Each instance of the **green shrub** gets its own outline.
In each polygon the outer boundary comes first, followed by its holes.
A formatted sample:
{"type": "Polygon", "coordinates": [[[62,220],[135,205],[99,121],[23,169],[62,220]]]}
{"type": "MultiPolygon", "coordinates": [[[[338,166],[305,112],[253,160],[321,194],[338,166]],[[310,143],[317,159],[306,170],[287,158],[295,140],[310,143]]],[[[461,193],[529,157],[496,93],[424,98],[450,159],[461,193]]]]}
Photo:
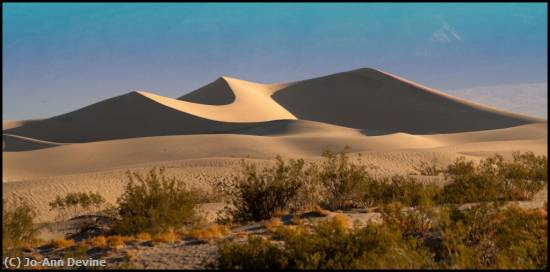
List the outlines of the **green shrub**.
{"type": "Polygon", "coordinates": [[[3,256],[16,256],[18,253],[19,247],[32,243],[35,239],[36,231],[37,231],[34,225],[34,219],[37,215],[36,210],[29,202],[22,198],[14,199],[9,202],[3,200],[2,234],[3,246],[3,256]]]}
{"type": "Polygon", "coordinates": [[[514,152],[512,161],[505,161],[503,157],[497,154],[493,156],[480,161],[478,165],[471,161],[466,161],[464,157],[458,158],[453,164],[449,165],[445,172],[445,176],[448,182],[443,189],[443,193],[440,199],[440,203],[464,203],[486,201],[499,201],[526,200],[530,199],[547,184],[547,158],[544,156],[536,156],[530,152],[522,154],[518,152],[514,152]]]}
{"type": "Polygon", "coordinates": [[[372,179],[367,170],[367,166],[362,164],[360,160],[358,163],[351,162],[349,157],[342,151],[338,153],[334,153],[329,150],[323,153],[324,161],[319,165],[318,178],[326,193],[323,205],[329,210],[346,209],[355,206],[359,206],[363,205],[362,201],[363,194],[361,193],[366,183],[372,179]]]}
{"type": "Polygon", "coordinates": [[[197,198],[195,192],[187,188],[183,182],[166,176],[163,167],[158,170],[154,168],[147,175],[143,176],[138,173],[127,173],[129,180],[121,197],[117,200],[118,206],[116,209],[117,217],[114,224],[113,231],[118,234],[137,234],[141,232],[160,233],[171,228],[178,228],[193,222],[195,218],[195,206],[197,198]]]}
{"type": "Polygon", "coordinates": [[[241,174],[234,177],[231,183],[221,185],[229,196],[232,207],[227,211],[233,220],[238,222],[257,221],[270,218],[276,213],[291,208],[297,199],[298,193],[300,189],[307,181],[304,169],[305,164],[303,160],[291,160],[287,163],[277,156],[277,160],[276,165],[259,171],[255,164],[250,164],[242,162],[241,174]]]}
{"type": "Polygon", "coordinates": [[[370,179],[364,187],[364,201],[367,206],[379,206],[391,203],[397,202],[407,206],[423,206],[432,205],[436,198],[441,193],[441,189],[435,184],[424,184],[417,181],[413,178],[396,175],[390,178],[376,179],[370,179]]]}

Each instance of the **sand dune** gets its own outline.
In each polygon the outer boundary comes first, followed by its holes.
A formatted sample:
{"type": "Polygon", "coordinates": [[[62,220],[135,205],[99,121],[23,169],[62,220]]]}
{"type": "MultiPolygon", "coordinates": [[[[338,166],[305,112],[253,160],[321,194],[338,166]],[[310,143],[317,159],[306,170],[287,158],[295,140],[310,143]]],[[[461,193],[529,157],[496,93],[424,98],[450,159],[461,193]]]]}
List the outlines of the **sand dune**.
{"type": "MultiPolygon", "coordinates": [[[[440,148],[450,149],[457,153],[461,152],[460,145],[478,145],[480,150],[489,151],[493,149],[508,153],[517,150],[529,150],[539,153],[546,151],[547,124],[533,124],[513,128],[465,133],[430,135],[413,135],[405,133],[397,133],[380,136],[366,136],[355,130],[333,126],[326,127],[321,124],[312,122],[299,122],[293,126],[298,128],[292,133],[281,135],[276,133],[271,136],[241,135],[233,134],[190,135],[147,137],[66,145],[27,152],[4,152],[4,179],[13,180],[50,176],[83,173],[128,167],[133,165],[158,162],[213,157],[247,157],[265,159],[270,159],[278,154],[288,157],[317,157],[326,149],[340,150],[347,145],[351,147],[350,152],[361,152],[440,148]],[[319,128],[318,133],[310,133],[309,129],[299,132],[300,128],[313,127],[319,128]],[[487,143],[503,143],[501,147],[488,147],[487,143]],[[323,129],[331,133],[322,133],[323,129]]],[[[266,128],[256,127],[251,131],[268,132],[281,132],[272,129],[273,123],[269,121],[266,128]]],[[[472,151],[471,146],[464,151],[472,151]]]]}
{"type": "Polygon", "coordinates": [[[35,122],[41,120],[39,119],[32,119],[30,120],[3,120],[2,123],[2,129],[5,130],[18,127],[35,122]]]}
{"type": "MultiPolygon", "coordinates": [[[[71,192],[100,191],[112,204],[121,193],[126,180],[124,174],[126,170],[143,171],[156,166],[166,166],[169,175],[178,177],[194,186],[208,186],[209,182],[228,176],[236,171],[240,157],[260,163],[272,163],[271,159],[278,153],[286,158],[304,158],[308,160],[317,160],[324,149],[338,150],[350,144],[352,153],[361,153],[364,162],[377,167],[376,173],[384,175],[409,174],[420,161],[429,161],[435,158],[442,167],[462,156],[476,160],[498,152],[509,158],[513,151],[532,151],[538,154],[547,154],[546,124],[534,124],[505,129],[436,135],[415,135],[400,133],[378,136],[364,136],[356,130],[334,127],[326,134],[295,130],[291,133],[265,136],[227,134],[162,136],[106,141],[66,145],[27,152],[3,152],[4,196],[23,196],[29,198],[40,210],[40,220],[52,220],[55,213],[48,211],[46,204],[57,196],[71,192]]],[[[316,126],[314,122],[290,124],[293,127],[316,126]]],[[[254,128],[263,132],[269,129],[254,128]]]]}
{"type": "Polygon", "coordinates": [[[428,134],[485,130],[509,127],[538,122],[545,122],[545,120],[495,109],[454,97],[386,73],[371,69],[362,69],[324,77],[285,84],[260,84],[227,77],[223,77],[208,85],[178,100],[143,91],[133,92],[106,100],[72,112],[47,119],[24,123],[7,123],[5,133],[46,141],[74,143],[153,136],[246,132],[248,128],[277,120],[309,120],[358,129],[369,135],[403,132],[415,134],[428,134]]]}
{"type": "Polygon", "coordinates": [[[273,120],[296,119],[295,117],[271,99],[270,94],[280,85],[267,85],[256,88],[254,83],[244,83],[239,80],[224,78],[225,82],[229,84],[236,98],[231,104],[219,106],[200,104],[173,99],[142,91],[133,92],[102,101],[84,108],[69,113],[3,130],[7,133],[47,141],[72,143],[153,136],[218,133],[245,128],[259,122],[265,122],[273,120]],[[250,85],[255,88],[249,90],[250,85]]]}
{"type": "Polygon", "coordinates": [[[498,110],[453,97],[432,89],[374,69],[361,69],[303,81],[276,92],[272,98],[299,119],[304,119],[361,129],[380,131],[387,133],[398,132],[404,132],[416,134],[430,134],[495,129],[515,126],[537,122],[546,122],[542,119],[498,110]]]}

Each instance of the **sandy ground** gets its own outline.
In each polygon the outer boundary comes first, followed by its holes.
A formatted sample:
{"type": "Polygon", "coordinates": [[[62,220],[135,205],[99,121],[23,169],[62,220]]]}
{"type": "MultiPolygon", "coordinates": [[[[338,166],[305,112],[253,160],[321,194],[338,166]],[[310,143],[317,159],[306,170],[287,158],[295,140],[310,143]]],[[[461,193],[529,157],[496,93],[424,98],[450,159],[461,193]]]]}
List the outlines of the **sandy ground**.
{"type": "Polygon", "coordinates": [[[538,154],[546,154],[546,124],[535,124],[520,127],[482,132],[426,136],[417,136],[405,134],[396,134],[381,136],[369,136],[359,135],[355,137],[343,138],[336,136],[310,136],[306,135],[284,136],[218,135],[172,136],[141,138],[67,145],[24,152],[4,152],[3,196],[9,198],[23,195],[39,208],[40,220],[52,220],[53,213],[48,210],[47,203],[51,201],[58,195],[63,195],[69,192],[92,191],[101,193],[112,204],[120,194],[127,180],[125,174],[127,170],[144,172],[153,167],[160,166],[165,167],[168,175],[177,177],[190,185],[208,189],[214,180],[227,178],[238,170],[241,158],[266,166],[273,163],[273,159],[277,153],[287,158],[305,158],[309,160],[316,160],[325,147],[331,147],[335,150],[340,150],[347,143],[351,148],[351,157],[360,152],[362,162],[377,167],[373,172],[380,175],[409,174],[414,172],[414,166],[418,166],[421,161],[431,162],[434,158],[442,168],[461,156],[474,160],[499,153],[509,158],[514,150],[532,151],[538,154]]]}

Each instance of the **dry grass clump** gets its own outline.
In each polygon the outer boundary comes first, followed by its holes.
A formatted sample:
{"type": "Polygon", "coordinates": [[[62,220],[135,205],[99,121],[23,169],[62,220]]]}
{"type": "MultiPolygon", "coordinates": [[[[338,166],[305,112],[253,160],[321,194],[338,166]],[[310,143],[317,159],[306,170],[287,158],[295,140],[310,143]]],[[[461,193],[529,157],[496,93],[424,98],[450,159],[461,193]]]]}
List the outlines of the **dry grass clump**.
{"type": "Polygon", "coordinates": [[[129,260],[135,258],[137,254],[137,251],[135,250],[126,250],[125,253],[127,259],[129,260]]]}
{"type": "Polygon", "coordinates": [[[108,237],[107,242],[108,246],[111,248],[117,249],[121,248],[125,246],[125,238],[119,235],[114,235],[116,236],[112,236],[108,237]]]}
{"type": "Polygon", "coordinates": [[[230,232],[229,228],[224,225],[215,224],[211,225],[206,228],[201,229],[197,229],[190,231],[188,235],[193,238],[199,240],[204,241],[208,241],[221,238],[229,234],[230,232]]]}
{"type": "Polygon", "coordinates": [[[337,214],[329,220],[329,224],[330,224],[336,228],[339,229],[343,230],[347,229],[351,227],[351,224],[349,218],[345,215],[341,214],[337,214]]]}
{"type": "Polygon", "coordinates": [[[163,243],[172,243],[178,239],[179,238],[177,233],[172,229],[171,228],[167,230],[154,236],[153,240],[154,242],[163,243]]]}
{"type": "Polygon", "coordinates": [[[137,240],[142,241],[148,241],[152,240],[152,237],[150,233],[144,232],[142,232],[136,235],[137,240]]]}
{"type": "Polygon", "coordinates": [[[265,222],[264,225],[269,231],[273,231],[284,223],[282,221],[280,218],[276,217],[277,218],[274,218],[265,222]]]}
{"type": "Polygon", "coordinates": [[[57,249],[67,248],[75,245],[75,241],[71,239],[65,239],[61,238],[63,239],[58,239],[52,240],[49,245],[57,249]]]}
{"type": "Polygon", "coordinates": [[[107,245],[107,238],[104,236],[95,236],[97,237],[93,237],[90,242],[92,246],[99,248],[105,248],[107,245]]]}

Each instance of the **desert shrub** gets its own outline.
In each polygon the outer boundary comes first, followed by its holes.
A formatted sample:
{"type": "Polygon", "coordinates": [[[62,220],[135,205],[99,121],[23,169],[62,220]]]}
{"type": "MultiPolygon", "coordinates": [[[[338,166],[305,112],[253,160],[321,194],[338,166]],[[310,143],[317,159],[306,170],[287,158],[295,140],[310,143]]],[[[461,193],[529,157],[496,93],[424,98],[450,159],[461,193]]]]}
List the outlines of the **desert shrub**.
{"type": "Polygon", "coordinates": [[[527,210],[514,206],[504,209],[500,208],[496,205],[481,204],[468,209],[450,209],[446,214],[445,220],[441,220],[440,230],[442,234],[442,262],[446,267],[453,268],[542,268],[547,267],[547,221],[545,213],[527,210]]]}
{"type": "Polygon", "coordinates": [[[430,162],[422,161],[421,161],[419,165],[413,167],[420,175],[431,176],[437,176],[444,171],[444,170],[437,166],[437,159],[433,158],[430,162]]]}
{"type": "Polygon", "coordinates": [[[486,201],[499,201],[526,200],[530,199],[547,184],[547,158],[544,156],[536,156],[530,152],[524,153],[514,152],[512,161],[505,161],[503,157],[497,154],[493,156],[480,161],[477,165],[470,161],[466,161],[464,157],[458,158],[453,164],[449,165],[445,172],[445,176],[449,183],[444,186],[440,202],[445,203],[462,203],[486,201]]]}
{"type": "Polygon", "coordinates": [[[88,213],[94,211],[99,211],[101,207],[105,202],[105,200],[99,193],[89,192],[88,193],[82,192],[76,193],[69,193],[62,197],[58,195],[55,200],[49,202],[50,210],[56,210],[60,212],[63,217],[69,215],[74,216],[80,213],[88,213]]]}
{"type": "Polygon", "coordinates": [[[407,206],[425,206],[433,204],[437,196],[441,193],[441,189],[435,184],[424,184],[417,181],[413,178],[396,175],[390,178],[374,179],[369,179],[369,180],[364,187],[364,201],[367,206],[380,206],[391,203],[397,202],[407,206]]]}
{"type": "Polygon", "coordinates": [[[242,166],[240,175],[235,176],[231,182],[220,185],[230,197],[230,203],[233,206],[227,210],[233,221],[241,222],[252,221],[257,221],[271,218],[277,212],[290,208],[297,197],[300,189],[306,182],[304,171],[304,160],[289,160],[288,163],[282,160],[278,155],[275,167],[266,168],[261,171],[258,170],[255,164],[249,164],[242,161],[242,166]]]}
{"type": "Polygon", "coordinates": [[[223,241],[219,244],[217,257],[214,266],[219,269],[281,269],[286,268],[286,262],[284,252],[279,248],[268,241],[254,236],[249,236],[247,242],[243,244],[227,241],[223,241]]]}
{"type": "Polygon", "coordinates": [[[129,180],[121,197],[117,200],[118,206],[116,209],[117,215],[113,228],[113,232],[119,234],[137,234],[141,232],[147,232],[155,234],[168,230],[170,228],[178,228],[190,223],[194,220],[195,214],[196,195],[195,192],[187,188],[183,182],[173,177],[169,178],[165,176],[163,168],[157,169],[152,169],[147,175],[143,176],[138,173],[126,173],[129,180]]]}
{"type": "Polygon", "coordinates": [[[324,188],[326,195],[322,204],[330,210],[345,209],[355,206],[360,206],[362,203],[362,191],[364,186],[371,178],[367,170],[367,166],[362,164],[360,161],[357,163],[351,162],[344,150],[338,153],[328,150],[322,153],[324,159],[319,166],[317,177],[324,188]]]}
{"type": "Polygon", "coordinates": [[[435,212],[431,207],[425,207],[416,209],[404,208],[402,204],[398,203],[392,203],[394,204],[387,205],[382,208],[382,217],[386,226],[399,230],[404,236],[413,236],[418,237],[423,236],[430,232],[433,228],[435,212]]]}
{"type": "Polygon", "coordinates": [[[15,198],[10,202],[3,200],[2,233],[3,251],[3,256],[13,256],[17,255],[20,247],[34,242],[37,230],[34,224],[34,219],[37,215],[36,210],[29,202],[22,198],[15,198]]]}

